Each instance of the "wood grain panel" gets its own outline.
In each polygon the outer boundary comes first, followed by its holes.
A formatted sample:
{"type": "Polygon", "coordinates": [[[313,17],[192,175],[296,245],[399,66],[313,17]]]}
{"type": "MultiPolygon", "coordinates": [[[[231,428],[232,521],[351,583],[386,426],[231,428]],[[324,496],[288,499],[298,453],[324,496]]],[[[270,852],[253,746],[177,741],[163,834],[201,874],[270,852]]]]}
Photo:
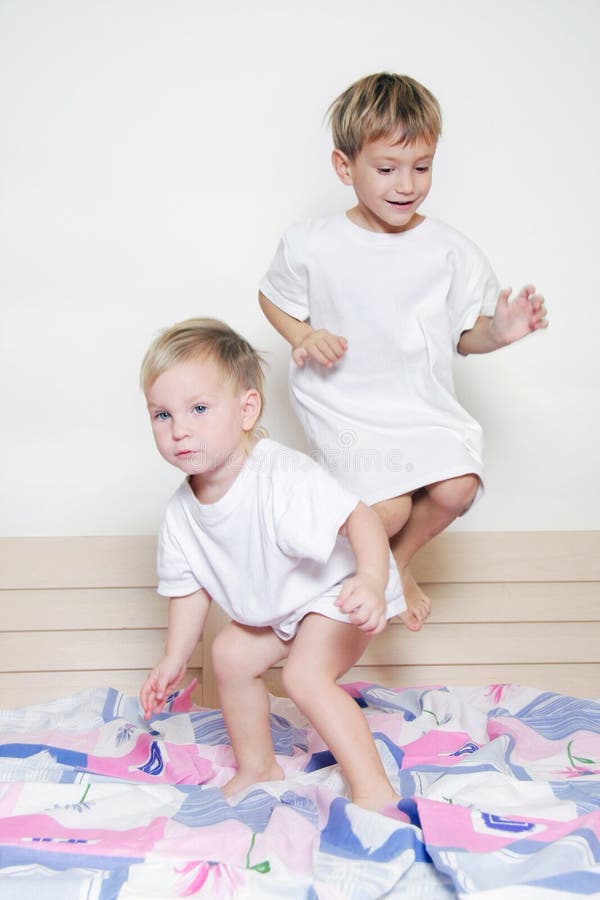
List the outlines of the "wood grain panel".
{"type": "Polygon", "coordinates": [[[529,582],[600,581],[600,531],[571,531],[567,532],[447,532],[434,539],[414,557],[412,568],[418,581],[435,582],[529,582]]]}
{"type": "Polygon", "coordinates": [[[84,589],[70,589],[10,590],[0,591],[0,610],[3,630],[17,631],[44,630],[60,631],[142,627],[147,628],[165,628],[168,615],[168,600],[158,596],[153,588],[88,588],[84,589]]]}
{"type": "MultiPolygon", "coordinates": [[[[164,629],[142,630],[104,631],[44,632],[0,633],[0,658],[4,672],[35,671],[64,671],[75,670],[140,669],[150,670],[163,655],[166,633],[164,629]]],[[[202,647],[198,646],[191,660],[191,666],[202,667],[202,647]]]]}
{"type": "Polygon", "coordinates": [[[156,583],[156,538],[152,536],[134,536],[78,537],[48,537],[0,538],[0,589],[40,588],[129,587],[154,587],[156,583]]]}
{"type": "MultiPolygon", "coordinates": [[[[414,571],[433,599],[433,614],[420,634],[412,634],[395,622],[372,643],[361,661],[345,678],[401,686],[431,683],[453,684],[515,682],[587,696],[600,695],[600,532],[472,533],[452,532],[435,539],[415,560],[414,571]]],[[[163,651],[169,603],[154,593],[156,539],[150,536],[112,537],[0,538],[0,705],[15,705],[60,696],[91,685],[109,685],[135,693],[163,651]]],[[[217,707],[218,699],[209,653],[199,648],[192,662],[195,670],[202,673],[203,683],[195,695],[198,702],[217,707]]],[[[227,616],[214,606],[207,623],[203,644],[208,649],[227,616]]],[[[273,669],[266,677],[276,684],[281,672],[273,669]]]]}
{"type": "Polygon", "coordinates": [[[563,582],[551,583],[543,582],[489,583],[422,583],[424,591],[431,597],[433,606],[429,623],[546,621],[550,622],[569,621],[600,621],[600,582],[563,582]]]}

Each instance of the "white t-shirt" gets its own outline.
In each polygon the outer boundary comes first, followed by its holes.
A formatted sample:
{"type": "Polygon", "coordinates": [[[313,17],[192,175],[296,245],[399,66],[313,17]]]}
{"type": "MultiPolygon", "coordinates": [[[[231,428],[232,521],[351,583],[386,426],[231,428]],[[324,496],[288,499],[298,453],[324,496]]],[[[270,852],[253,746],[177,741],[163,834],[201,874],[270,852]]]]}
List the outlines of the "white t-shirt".
{"type": "Polygon", "coordinates": [[[451,359],[462,332],[472,327],[479,315],[493,315],[499,289],[498,281],[480,248],[445,223],[427,218],[412,230],[393,234],[372,232],[356,225],[344,214],[296,224],[285,232],[271,266],[259,285],[263,294],[286,313],[347,338],[349,346],[345,356],[329,370],[310,360],[301,369],[292,362],[290,379],[293,404],[318,459],[365,502],[372,503],[406,493],[424,485],[471,472],[482,476],[482,436],[480,426],[461,406],[455,396],[451,359]]]}
{"type": "MultiPolygon", "coordinates": [[[[257,442],[242,470],[226,494],[214,504],[200,504],[186,479],[169,502],[159,537],[158,556],[159,593],[166,596],[184,596],[203,588],[237,622],[255,627],[271,626],[282,639],[292,638],[302,617],[312,611],[343,622],[350,619],[333,605],[343,581],[355,572],[355,558],[348,540],[337,533],[359,501],[309,457],[266,438],[257,442]]],[[[391,554],[387,595],[389,618],[406,609],[394,559],[391,554]]]]}

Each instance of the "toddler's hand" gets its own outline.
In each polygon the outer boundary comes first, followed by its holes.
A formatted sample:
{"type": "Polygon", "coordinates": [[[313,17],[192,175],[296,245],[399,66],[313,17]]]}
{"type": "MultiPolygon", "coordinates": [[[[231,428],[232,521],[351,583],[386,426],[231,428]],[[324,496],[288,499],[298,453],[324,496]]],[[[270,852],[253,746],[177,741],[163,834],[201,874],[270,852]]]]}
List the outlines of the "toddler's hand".
{"type": "Polygon", "coordinates": [[[493,318],[492,325],[502,344],[509,344],[539,329],[547,327],[546,310],[543,295],[536,293],[535,285],[527,284],[513,300],[509,301],[511,289],[504,289],[500,292],[493,318]]]}
{"type": "Polygon", "coordinates": [[[352,623],[362,631],[372,636],[378,634],[384,630],[387,624],[385,586],[380,580],[368,573],[358,573],[345,581],[335,604],[340,610],[348,615],[352,623]]]}
{"type": "Polygon", "coordinates": [[[187,666],[182,661],[170,656],[164,656],[154,669],[149,674],[140,692],[140,698],[146,721],[154,713],[160,714],[163,710],[167,697],[180,685],[184,678],[187,666]]]}
{"type": "Polygon", "coordinates": [[[293,348],[292,356],[297,365],[302,367],[306,361],[311,358],[325,367],[330,368],[345,354],[348,344],[346,338],[331,333],[323,328],[309,332],[299,345],[293,348]]]}

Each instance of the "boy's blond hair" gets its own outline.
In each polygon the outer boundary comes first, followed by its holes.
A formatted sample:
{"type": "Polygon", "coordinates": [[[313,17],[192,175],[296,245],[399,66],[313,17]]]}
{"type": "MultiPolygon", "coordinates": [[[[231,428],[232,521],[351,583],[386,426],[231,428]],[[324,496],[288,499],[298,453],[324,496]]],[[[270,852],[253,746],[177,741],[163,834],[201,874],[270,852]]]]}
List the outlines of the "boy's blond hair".
{"type": "Polygon", "coordinates": [[[235,392],[254,388],[259,394],[264,408],[264,384],[263,361],[259,353],[242,337],[222,321],[216,319],[199,317],[182,321],[163,331],[152,343],[146,353],[141,366],[140,378],[142,389],[146,392],[160,375],[178,363],[192,359],[209,359],[215,363],[223,376],[231,381],[235,392]]]}
{"type": "Polygon", "coordinates": [[[332,130],[334,146],[345,154],[350,160],[354,160],[366,144],[385,136],[393,139],[403,146],[409,145],[419,138],[435,145],[441,135],[442,119],[439,103],[430,91],[411,77],[392,73],[378,73],[363,78],[354,83],[335,99],[327,111],[332,130]]]}

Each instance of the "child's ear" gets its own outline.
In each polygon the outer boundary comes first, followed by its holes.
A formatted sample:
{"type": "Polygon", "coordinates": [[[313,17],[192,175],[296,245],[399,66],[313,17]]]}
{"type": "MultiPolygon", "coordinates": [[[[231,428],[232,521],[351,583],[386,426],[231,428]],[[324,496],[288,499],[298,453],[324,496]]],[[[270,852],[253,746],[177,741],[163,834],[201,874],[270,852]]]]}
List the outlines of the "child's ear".
{"type": "Polygon", "coordinates": [[[242,424],[243,431],[252,431],[260,415],[262,407],[262,401],[259,392],[254,389],[250,389],[243,394],[241,398],[242,424]]]}
{"type": "Polygon", "coordinates": [[[331,159],[333,167],[339,179],[346,185],[352,185],[352,167],[350,159],[339,148],[335,148],[332,153],[331,159]]]}

